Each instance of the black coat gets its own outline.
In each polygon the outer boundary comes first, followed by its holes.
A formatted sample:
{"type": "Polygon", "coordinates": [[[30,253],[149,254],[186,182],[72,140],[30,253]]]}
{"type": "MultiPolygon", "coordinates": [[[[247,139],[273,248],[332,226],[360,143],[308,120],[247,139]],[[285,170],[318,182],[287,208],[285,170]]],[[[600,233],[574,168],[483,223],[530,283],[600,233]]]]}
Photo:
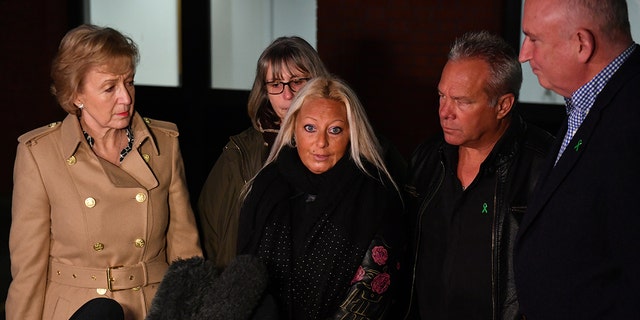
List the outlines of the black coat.
{"type": "Polygon", "coordinates": [[[640,180],[640,80],[640,48],[636,47],[634,52],[613,76],[597,97],[589,113],[554,168],[553,163],[566,129],[566,124],[559,132],[558,139],[541,177],[535,196],[529,206],[517,237],[515,249],[515,274],[521,308],[529,319],[638,319],[640,312],[640,208],[636,205],[640,199],[640,190],[637,185],[640,180]]]}

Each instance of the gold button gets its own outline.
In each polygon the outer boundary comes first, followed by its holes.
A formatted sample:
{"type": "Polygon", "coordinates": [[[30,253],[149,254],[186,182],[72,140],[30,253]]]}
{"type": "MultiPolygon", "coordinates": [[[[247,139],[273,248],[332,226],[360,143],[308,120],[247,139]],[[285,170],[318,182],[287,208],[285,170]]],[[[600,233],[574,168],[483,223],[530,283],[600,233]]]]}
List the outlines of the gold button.
{"type": "Polygon", "coordinates": [[[131,289],[131,290],[135,291],[139,291],[141,288],[142,287],[138,286],[131,289]]]}
{"type": "Polygon", "coordinates": [[[103,288],[100,288],[96,289],[96,292],[100,295],[105,295],[107,291],[107,289],[103,288]]]}
{"type": "Polygon", "coordinates": [[[57,126],[59,122],[54,122],[52,123],[51,123],[47,126],[51,128],[57,126]]]}
{"type": "Polygon", "coordinates": [[[85,204],[88,208],[92,208],[95,207],[96,203],[95,199],[91,197],[87,197],[84,202],[85,204]]]}
{"type": "Polygon", "coordinates": [[[77,158],[76,160],[75,156],[72,156],[70,157],[66,160],[68,164],[69,165],[73,165],[77,162],[77,158]]]}
{"type": "Polygon", "coordinates": [[[151,123],[151,120],[149,118],[145,117],[143,117],[144,122],[147,124],[151,123]]]}
{"type": "Polygon", "coordinates": [[[142,156],[145,161],[146,162],[148,163],[150,159],[150,156],[147,154],[143,154],[142,156]]]}
{"type": "Polygon", "coordinates": [[[140,193],[136,194],[136,201],[141,203],[145,201],[146,199],[146,195],[143,193],[140,193]]]}
{"type": "Polygon", "coordinates": [[[102,251],[104,248],[104,244],[98,242],[93,245],[94,250],[97,251],[102,251]]]}
{"type": "Polygon", "coordinates": [[[135,246],[139,248],[141,248],[145,246],[145,241],[142,239],[139,238],[135,240],[135,246]]]}
{"type": "Polygon", "coordinates": [[[93,276],[92,274],[91,279],[95,281],[97,278],[94,274],[93,276]]]}

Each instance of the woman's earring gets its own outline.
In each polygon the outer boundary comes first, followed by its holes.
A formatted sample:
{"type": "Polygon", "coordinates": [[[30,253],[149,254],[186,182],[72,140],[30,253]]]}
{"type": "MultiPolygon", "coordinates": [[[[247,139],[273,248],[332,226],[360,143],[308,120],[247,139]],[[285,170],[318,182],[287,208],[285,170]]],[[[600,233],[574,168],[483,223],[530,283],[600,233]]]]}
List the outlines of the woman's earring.
{"type": "Polygon", "coordinates": [[[84,107],[84,106],[82,103],[77,106],[79,109],[83,109],[84,107]]]}

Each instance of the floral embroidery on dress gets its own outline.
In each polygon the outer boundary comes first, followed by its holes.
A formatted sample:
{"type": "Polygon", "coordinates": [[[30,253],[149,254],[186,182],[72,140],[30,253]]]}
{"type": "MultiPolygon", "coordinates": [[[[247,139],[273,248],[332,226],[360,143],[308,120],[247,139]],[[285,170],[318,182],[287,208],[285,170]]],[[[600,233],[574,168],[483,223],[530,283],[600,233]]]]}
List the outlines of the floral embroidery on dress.
{"type": "Polygon", "coordinates": [[[375,246],[371,251],[372,256],[375,263],[382,266],[382,265],[386,264],[388,256],[387,249],[383,246],[375,246]]]}
{"type": "Polygon", "coordinates": [[[386,296],[391,285],[391,280],[392,276],[399,268],[399,264],[396,257],[391,249],[380,236],[376,236],[372,241],[364,257],[362,262],[351,281],[351,287],[346,298],[342,303],[338,312],[334,315],[332,319],[350,320],[379,319],[383,318],[389,306],[390,298],[386,296]]]}
{"type": "Polygon", "coordinates": [[[359,266],[355,275],[351,282],[351,284],[355,284],[353,283],[360,281],[364,278],[365,272],[364,268],[361,267],[363,266],[359,266]]]}
{"type": "Polygon", "coordinates": [[[390,276],[389,274],[385,272],[386,273],[381,273],[375,276],[371,283],[371,287],[373,291],[379,294],[386,292],[390,284],[390,276]]]}

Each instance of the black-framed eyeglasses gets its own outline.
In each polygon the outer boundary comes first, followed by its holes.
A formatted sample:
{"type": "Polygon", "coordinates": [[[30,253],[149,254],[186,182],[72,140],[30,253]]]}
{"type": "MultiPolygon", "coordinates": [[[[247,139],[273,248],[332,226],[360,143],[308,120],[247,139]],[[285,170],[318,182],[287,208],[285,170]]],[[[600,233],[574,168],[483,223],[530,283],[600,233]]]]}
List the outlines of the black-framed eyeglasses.
{"type": "Polygon", "coordinates": [[[277,81],[279,80],[266,82],[266,88],[268,93],[274,95],[281,94],[284,90],[285,86],[289,85],[289,87],[292,92],[296,92],[300,90],[311,78],[295,78],[287,82],[277,81]]]}

